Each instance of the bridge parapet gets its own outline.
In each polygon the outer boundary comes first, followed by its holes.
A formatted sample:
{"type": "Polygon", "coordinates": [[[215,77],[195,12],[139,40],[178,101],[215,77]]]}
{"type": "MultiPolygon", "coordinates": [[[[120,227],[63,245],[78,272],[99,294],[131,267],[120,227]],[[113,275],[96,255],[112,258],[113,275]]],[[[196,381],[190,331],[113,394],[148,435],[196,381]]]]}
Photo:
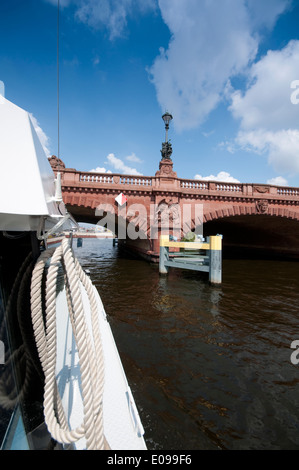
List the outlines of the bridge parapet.
{"type": "MultiPolygon", "coordinates": [[[[112,188],[123,190],[136,189],[147,192],[150,191],[161,191],[162,189],[180,194],[201,194],[207,196],[222,196],[270,200],[281,200],[299,202],[299,188],[278,186],[263,184],[237,183],[178,178],[174,172],[166,175],[158,172],[155,176],[132,175],[128,175],[113,173],[102,173],[78,171],[72,168],[60,168],[62,185],[66,187],[97,188],[107,189],[112,188]]],[[[56,172],[58,168],[52,168],[56,172]]]]}
{"type": "Polygon", "coordinates": [[[62,184],[65,185],[72,184],[81,185],[83,184],[88,186],[89,184],[94,186],[109,185],[121,185],[140,186],[147,187],[152,186],[152,177],[141,176],[106,173],[87,172],[83,172],[70,169],[63,169],[61,173],[62,175],[62,184]]]}
{"type": "Polygon", "coordinates": [[[130,175],[102,173],[86,172],[79,172],[79,182],[90,183],[99,183],[131,185],[148,186],[152,186],[152,178],[150,177],[139,176],[130,175]]]}
{"type": "Polygon", "coordinates": [[[189,179],[187,180],[184,179],[183,181],[181,178],[180,183],[180,187],[184,189],[192,189],[209,190],[209,182],[202,181],[189,179]]]}
{"type": "Polygon", "coordinates": [[[299,196],[299,190],[298,188],[284,187],[278,187],[277,190],[277,194],[287,196],[299,196]]]}
{"type": "Polygon", "coordinates": [[[222,182],[217,182],[202,180],[198,180],[190,179],[186,180],[181,178],[180,183],[180,187],[184,189],[194,189],[211,191],[238,192],[243,192],[243,184],[228,183],[222,182]]]}
{"type": "Polygon", "coordinates": [[[293,187],[287,187],[268,185],[259,185],[247,183],[231,183],[211,181],[202,180],[180,179],[180,187],[183,192],[187,192],[194,193],[203,191],[206,195],[213,194],[238,196],[242,197],[244,196],[256,198],[258,197],[267,199],[272,198],[282,198],[288,200],[299,200],[299,188],[293,187]]]}
{"type": "Polygon", "coordinates": [[[82,182],[89,183],[87,182],[96,183],[105,183],[112,184],[113,182],[113,176],[112,174],[108,174],[84,173],[81,172],[79,175],[79,181],[82,182]]]}

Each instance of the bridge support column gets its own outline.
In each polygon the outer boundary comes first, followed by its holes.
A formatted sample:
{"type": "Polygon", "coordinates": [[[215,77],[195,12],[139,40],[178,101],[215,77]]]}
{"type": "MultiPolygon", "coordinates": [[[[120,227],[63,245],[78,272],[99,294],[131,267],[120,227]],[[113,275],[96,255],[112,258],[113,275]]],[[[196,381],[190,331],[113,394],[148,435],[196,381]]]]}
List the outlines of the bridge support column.
{"type": "Polygon", "coordinates": [[[221,284],[222,280],[222,238],[221,234],[216,236],[210,236],[210,249],[209,254],[210,258],[209,263],[209,281],[213,284],[221,284]]]}
{"type": "Polygon", "coordinates": [[[166,264],[169,260],[169,248],[164,246],[160,246],[159,268],[159,273],[162,274],[168,274],[169,268],[166,264]]]}

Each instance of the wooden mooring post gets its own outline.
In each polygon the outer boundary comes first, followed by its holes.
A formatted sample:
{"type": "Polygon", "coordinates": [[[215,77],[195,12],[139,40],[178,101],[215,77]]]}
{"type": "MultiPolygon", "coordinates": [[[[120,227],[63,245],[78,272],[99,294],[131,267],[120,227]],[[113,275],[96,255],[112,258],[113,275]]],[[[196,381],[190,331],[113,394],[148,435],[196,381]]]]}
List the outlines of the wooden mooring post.
{"type": "Polygon", "coordinates": [[[207,238],[207,242],[178,242],[170,241],[168,235],[162,235],[160,238],[160,247],[159,270],[159,274],[167,274],[170,267],[200,271],[209,273],[209,281],[213,284],[222,284],[222,235],[211,236],[207,238]],[[173,252],[170,257],[169,247],[170,248],[184,249],[184,252],[173,252]],[[201,249],[205,251],[205,255],[200,253],[201,249]]]}

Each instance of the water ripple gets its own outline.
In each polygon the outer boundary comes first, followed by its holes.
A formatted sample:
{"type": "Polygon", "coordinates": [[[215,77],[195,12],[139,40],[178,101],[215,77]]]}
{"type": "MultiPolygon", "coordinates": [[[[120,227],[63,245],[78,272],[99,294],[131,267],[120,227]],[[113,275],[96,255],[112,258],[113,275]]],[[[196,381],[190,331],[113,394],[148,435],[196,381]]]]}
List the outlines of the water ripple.
{"type": "Polygon", "coordinates": [[[156,449],[299,449],[299,396],[298,391],[299,369],[290,362],[292,340],[299,339],[299,287],[298,264],[289,262],[225,260],[223,266],[223,284],[219,287],[211,287],[203,274],[176,270],[171,271],[167,277],[159,277],[157,266],[120,254],[110,241],[84,240],[83,248],[75,250],[83,266],[90,270],[92,279],[100,292],[145,429],[148,448],[156,449]]]}

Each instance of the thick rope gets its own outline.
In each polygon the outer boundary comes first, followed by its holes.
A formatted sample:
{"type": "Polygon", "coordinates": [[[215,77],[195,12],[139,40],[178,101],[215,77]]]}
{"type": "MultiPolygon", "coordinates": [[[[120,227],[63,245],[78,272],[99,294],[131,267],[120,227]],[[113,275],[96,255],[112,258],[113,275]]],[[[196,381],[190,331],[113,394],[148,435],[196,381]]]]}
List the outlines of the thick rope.
{"type": "Polygon", "coordinates": [[[49,431],[55,440],[63,444],[71,444],[85,436],[87,449],[101,450],[108,447],[104,437],[103,422],[104,362],[97,305],[93,285],[82,269],[69,246],[66,238],[58,248],[47,250],[41,254],[33,271],[31,285],[31,302],[32,320],[37,348],[45,376],[44,407],[45,421],[49,431]],[[84,418],[83,423],[77,429],[70,429],[65,416],[57,386],[55,369],[56,365],[56,293],[58,270],[61,266],[64,271],[66,293],[70,320],[78,352],[81,376],[84,418]],[[89,331],[82,300],[81,289],[83,285],[90,301],[92,332],[89,331]],[[43,280],[46,266],[50,259],[46,281],[46,299],[45,316],[43,306],[43,280]]]}

